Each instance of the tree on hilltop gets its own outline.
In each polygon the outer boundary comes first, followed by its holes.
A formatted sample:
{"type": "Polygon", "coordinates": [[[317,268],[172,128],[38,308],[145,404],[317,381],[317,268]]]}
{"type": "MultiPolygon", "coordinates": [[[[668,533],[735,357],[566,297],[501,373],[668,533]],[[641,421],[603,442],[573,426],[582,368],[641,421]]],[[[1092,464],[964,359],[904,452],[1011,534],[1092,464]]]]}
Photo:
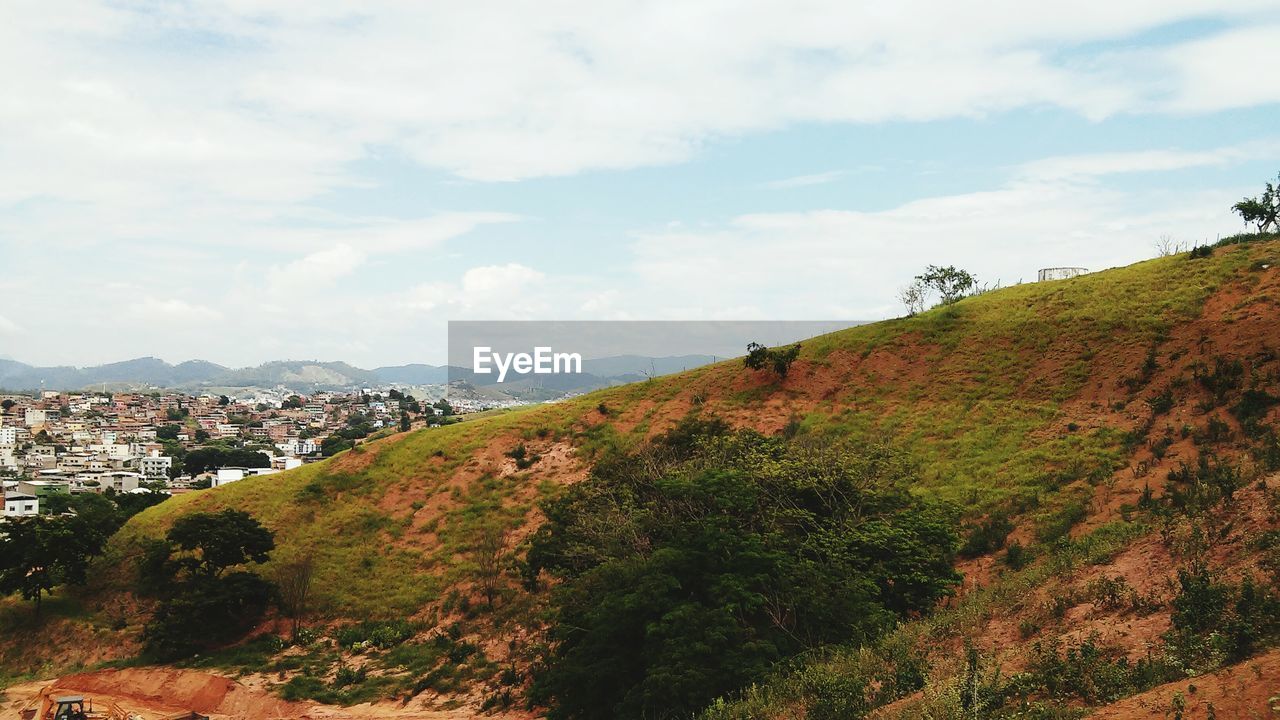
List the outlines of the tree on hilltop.
{"type": "Polygon", "coordinates": [[[934,305],[950,305],[975,292],[978,288],[978,282],[975,275],[954,266],[944,266],[929,265],[922,274],[916,276],[911,284],[901,290],[898,297],[906,307],[909,316],[913,316],[924,310],[931,298],[936,297],[938,302],[934,305]]]}
{"type": "Polygon", "coordinates": [[[1244,221],[1255,225],[1258,233],[1265,233],[1274,228],[1280,228],[1280,186],[1280,176],[1277,176],[1277,184],[1267,183],[1263,192],[1260,196],[1243,199],[1232,206],[1233,212],[1240,215],[1244,221]]]}

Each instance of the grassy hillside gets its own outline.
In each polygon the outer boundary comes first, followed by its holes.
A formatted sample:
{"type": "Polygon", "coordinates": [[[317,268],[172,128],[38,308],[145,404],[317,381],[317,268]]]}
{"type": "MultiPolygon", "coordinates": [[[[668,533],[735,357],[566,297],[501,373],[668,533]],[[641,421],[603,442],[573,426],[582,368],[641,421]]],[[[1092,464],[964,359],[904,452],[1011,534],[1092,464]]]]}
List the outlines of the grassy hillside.
{"type": "MultiPolygon", "coordinates": [[[[141,539],[157,537],[182,513],[228,507],[249,511],[277,534],[273,564],[310,554],[317,560],[316,621],[416,618],[424,628],[458,622],[460,634],[484,649],[494,678],[500,663],[520,660],[537,641],[544,597],[521,589],[512,572],[505,577],[502,599],[492,610],[477,610],[476,580],[483,539],[499,532],[509,563],[518,563],[526,539],[541,520],[537,504],[585,475],[593,459],[610,448],[632,447],[693,413],[770,433],[801,434],[894,443],[919,460],[922,481],[914,491],[958,503],[972,523],[998,511],[1014,518],[1011,538],[1040,549],[1040,561],[1018,572],[1000,572],[990,556],[966,564],[966,595],[932,619],[909,625],[896,637],[904,646],[964,637],[991,638],[990,619],[1015,616],[1028,595],[1074,585],[1080,563],[1111,561],[1133,543],[1147,541],[1156,521],[1132,517],[1145,487],[1162,488],[1166,474],[1208,447],[1257,478],[1261,440],[1231,411],[1247,386],[1277,390],[1275,345],[1280,341],[1280,241],[1222,246],[1209,258],[1167,257],[1069,280],[1006,287],[913,317],[860,326],[807,341],[784,382],[730,361],[578,398],[378,440],[316,465],[172,499],[137,516],[112,540],[83,605],[67,623],[95,623],[127,606],[128,623],[115,637],[133,637],[145,609],[128,600],[141,539]],[[1243,362],[1245,379],[1217,394],[1202,380],[1219,362],[1243,362]],[[537,461],[522,469],[513,457],[518,446],[537,461]],[[1211,417],[1227,429],[1204,441],[1211,417]]],[[[719,710],[727,716],[773,716],[806,702],[806,687],[781,675],[778,686],[719,710]]],[[[10,672],[32,671],[41,661],[70,662],[87,658],[64,655],[5,659],[10,672]]],[[[851,650],[828,661],[834,667],[883,662],[851,650]]],[[[959,673],[953,658],[936,675],[959,673]]],[[[1271,423],[1274,413],[1264,408],[1259,423],[1271,423]]]]}

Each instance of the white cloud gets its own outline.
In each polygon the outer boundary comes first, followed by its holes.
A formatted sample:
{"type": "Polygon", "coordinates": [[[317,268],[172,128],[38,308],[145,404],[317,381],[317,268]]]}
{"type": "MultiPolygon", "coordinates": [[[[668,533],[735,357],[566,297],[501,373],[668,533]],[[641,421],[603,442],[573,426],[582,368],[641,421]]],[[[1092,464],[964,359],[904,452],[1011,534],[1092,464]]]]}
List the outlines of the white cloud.
{"type": "Polygon", "coordinates": [[[1205,111],[1280,101],[1280,79],[1266,70],[1280,61],[1280,25],[1273,20],[1274,0],[1242,0],[1227,6],[1206,0],[1040,3],[1033,12],[1010,0],[975,5],[916,1],[874,6],[825,0],[770,0],[746,6],[724,0],[672,4],[555,1],[524,6],[495,2],[385,5],[369,12],[335,0],[270,6],[236,1],[146,6],[71,0],[11,7],[0,30],[0,74],[8,91],[0,103],[0,149],[13,172],[0,174],[0,202],[43,196],[151,207],[196,200],[205,206],[232,203],[270,214],[273,203],[297,203],[333,188],[368,183],[351,166],[376,147],[396,148],[422,164],[474,179],[503,180],[680,162],[716,138],[768,130],[799,122],[874,122],[980,116],[1020,107],[1052,105],[1095,118],[1128,111],[1205,111]],[[1174,45],[1123,51],[1089,50],[1145,30],[1206,18],[1224,20],[1228,28],[1174,45]]]}
{"type": "Polygon", "coordinates": [[[1280,142],[1258,142],[1245,145],[1224,147],[1201,151],[1155,150],[1074,155],[1048,158],[1028,163],[1019,168],[1023,179],[1045,181],[1090,180],[1108,175],[1143,172],[1160,172],[1205,167],[1220,167],[1238,163],[1245,160],[1280,157],[1280,142]]]}
{"type": "Polygon", "coordinates": [[[279,293],[306,291],[310,294],[326,290],[336,280],[351,274],[366,261],[366,254],[345,244],[338,244],[323,250],[318,251],[282,266],[270,270],[268,280],[270,291],[279,293]]]}
{"type": "Polygon", "coordinates": [[[4,316],[5,315],[0,315],[0,333],[11,334],[16,334],[24,332],[24,328],[20,325],[4,316]]]}
{"type": "Polygon", "coordinates": [[[193,324],[217,322],[223,319],[223,315],[214,309],[175,298],[166,298],[147,297],[128,305],[128,312],[136,321],[147,324],[168,325],[176,322],[193,324]]]}
{"type": "Polygon", "coordinates": [[[825,184],[837,181],[846,175],[845,171],[829,171],[825,172],[791,177],[766,183],[766,186],[776,189],[788,189],[825,184]]]}

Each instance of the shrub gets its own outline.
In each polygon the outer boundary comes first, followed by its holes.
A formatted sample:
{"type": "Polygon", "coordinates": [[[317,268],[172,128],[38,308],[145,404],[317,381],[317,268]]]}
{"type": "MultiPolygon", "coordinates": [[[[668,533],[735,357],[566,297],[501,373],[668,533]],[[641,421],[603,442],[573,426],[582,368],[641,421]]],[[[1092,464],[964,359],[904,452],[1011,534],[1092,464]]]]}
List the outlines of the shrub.
{"type": "Polygon", "coordinates": [[[1034,560],[1034,552],[1017,541],[1010,543],[1002,559],[1004,563],[1014,571],[1022,570],[1034,560]]]}
{"type": "Polygon", "coordinates": [[[358,651],[371,647],[385,650],[398,645],[412,638],[417,628],[406,620],[391,620],[389,621],[366,621],[341,628],[336,633],[335,639],[341,647],[358,651]]]}
{"type": "Polygon", "coordinates": [[[748,345],[748,352],[744,360],[744,366],[753,370],[759,370],[766,369],[770,370],[780,378],[785,378],[789,371],[790,367],[799,354],[801,347],[798,343],[787,348],[771,349],[761,344],[753,342],[748,345]]]}
{"type": "Polygon", "coordinates": [[[962,557],[975,557],[999,550],[1004,547],[1008,535],[1013,531],[1014,527],[1007,514],[998,512],[992,514],[975,526],[971,528],[959,552],[962,557]]]}
{"type": "Polygon", "coordinates": [[[1167,413],[1173,408],[1175,402],[1172,388],[1166,387],[1160,392],[1146,400],[1147,403],[1150,408],[1153,415],[1161,415],[1167,413]]]}
{"type": "Polygon", "coordinates": [[[1273,406],[1280,402],[1280,397],[1273,396],[1263,390],[1249,389],[1242,394],[1241,398],[1231,409],[1232,414],[1240,423],[1246,434],[1253,436],[1259,435],[1263,429],[1262,421],[1273,406]]]}

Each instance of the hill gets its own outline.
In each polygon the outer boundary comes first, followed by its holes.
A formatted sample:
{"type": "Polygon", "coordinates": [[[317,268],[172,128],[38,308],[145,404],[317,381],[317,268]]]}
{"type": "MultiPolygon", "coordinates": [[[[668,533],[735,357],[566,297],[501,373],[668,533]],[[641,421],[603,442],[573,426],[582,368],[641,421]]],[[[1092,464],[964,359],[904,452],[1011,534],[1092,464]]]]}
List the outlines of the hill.
{"type": "MultiPolygon", "coordinates": [[[[253,367],[232,369],[203,360],[191,360],[173,365],[152,356],[82,368],[68,366],[38,367],[7,359],[0,359],[0,390],[27,391],[42,389],[55,390],[107,389],[162,388],[197,390],[201,388],[271,388],[282,386],[300,392],[320,390],[344,390],[373,385],[399,385],[403,386],[444,385],[452,379],[466,379],[481,385],[496,385],[496,376],[476,376],[463,369],[421,364],[381,367],[365,370],[343,362],[302,361],[272,361],[253,367]]],[[[557,378],[559,392],[588,390],[676,372],[710,363],[714,358],[706,355],[687,355],[655,358],[629,355],[584,360],[584,374],[557,378]]],[[[528,390],[535,382],[505,384],[515,392],[528,390]]]]}
{"type": "MultiPolygon", "coordinates": [[[[1019,691],[1050,708],[1033,717],[1075,717],[1073,708],[1106,706],[1132,694],[1127,717],[1161,717],[1178,692],[1189,702],[1187,674],[1170,682],[1166,664],[1139,678],[1131,670],[1178,627],[1179,572],[1203,561],[1223,584],[1266,570],[1264,538],[1278,527],[1276,413],[1280,392],[1280,242],[1272,240],[1220,246],[1210,257],[1170,256],[1069,280],[1007,287],[912,317],[866,325],[808,340],[786,378],[746,370],[733,360],[567,400],[369,442],[324,463],[172,499],[137,516],[114,537],[86,593],[67,595],[55,634],[82,639],[20,654],[10,646],[3,660],[8,673],[40,673],[133,654],[148,605],[133,595],[135,562],[141,547],[185,513],[233,506],[250,512],[277,533],[273,567],[306,554],[316,559],[314,622],[323,629],[358,620],[416,621],[404,631],[421,640],[367,656],[316,649],[289,656],[265,639],[196,663],[227,672],[272,671],[256,678],[271,686],[287,676],[286,694],[346,703],[396,694],[424,707],[511,707],[545,631],[547,592],[522,585],[514,568],[494,575],[485,553],[518,567],[543,516],[539,504],[586,477],[595,461],[618,449],[633,448],[693,415],[768,434],[895,445],[919,465],[915,494],[956,504],[966,521],[965,581],[956,598],[867,648],[829,649],[712,708],[712,717],[858,717],[877,707],[878,717],[952,717],[970,690],[998,708],[1016,705],[1019,691]],[[1045,678],[1072,674],[1104,690],[1082,694],[1045,688],[1045,678]],[[358,662],[370,672],[358,682],[335,684],[339,667],[358,662]],[[482,603],[481,585],[500,582],[500,602],[482,603]]],[[[1232,654],[1189,669],[1220,674],[1199,686],[1243,702],[1263,702],[1277,680],[1274,657],[1260,654],[1256,673],[1232,654]]]]}

